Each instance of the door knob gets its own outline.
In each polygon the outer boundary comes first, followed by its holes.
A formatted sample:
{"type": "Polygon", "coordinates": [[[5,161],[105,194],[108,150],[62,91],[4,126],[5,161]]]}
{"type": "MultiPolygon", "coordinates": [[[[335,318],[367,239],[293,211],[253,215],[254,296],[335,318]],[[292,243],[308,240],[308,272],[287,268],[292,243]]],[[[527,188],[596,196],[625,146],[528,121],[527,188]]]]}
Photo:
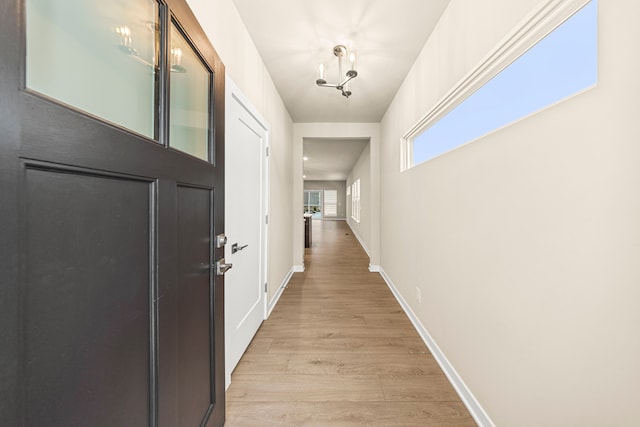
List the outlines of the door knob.
{"type": "Polygon", "coordinates": [[[238,244],[237,243],[233,243],[231,248],[232,250],[232,254],[234,254],[237,252],[242,250],[248,246],[248,244],[246,244],[242,246],[238,246],[238,244]]]}
{"type": "Polygon", "coordinates": [[[216,236],[216,246],[217,248],[221,248],[226,245],[227,241],[227,237],[223,233],[216,236]]]}
{"type": "Polygon", "coordinates": [[[221,260],[216,261],[215,270],[216,268],[216,275],[221,276],[225,274],[228,270],[232,268],[233,264],[226,264],[224,258],[220,259],[221,260]]]}

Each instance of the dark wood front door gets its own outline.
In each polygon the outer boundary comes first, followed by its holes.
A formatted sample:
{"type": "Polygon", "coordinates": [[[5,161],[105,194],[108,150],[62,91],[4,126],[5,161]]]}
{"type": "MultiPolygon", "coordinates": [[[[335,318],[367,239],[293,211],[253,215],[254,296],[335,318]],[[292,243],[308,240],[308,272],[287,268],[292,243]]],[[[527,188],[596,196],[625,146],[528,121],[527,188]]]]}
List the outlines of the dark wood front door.
{"type": "Polygon", "coordinates": [[[212,266],[225,252],[213,244],[224,225],[224,67],[183,0],[110,0],[94,3],[99,10],[91,11],[84,1],[2,0],[0,10],[0,426],[221,426],[224,422],[223,276],[217,276],[212,266]],[[143,12],[151,17],[120,25],[120,10],[143,12]],[[59,44],[59,50],[32,44],[37,38],[59,44]],[[152,100],[139,107],[135,103],[145,89],[152,100]],[[129,71],[138,73],[147,85],[129,81],[129,71]],[[208,110],[195,112],[189,101],[208,110]],[[150,48],[137,44],[144,35],[150,48]],[[194,84],[204,85],[204,91],[193,91],[194,84]],[[122,103],[114,96],[122,92],[122,103]],[[104,34],[93,31],[104,27],[104,34]]]}

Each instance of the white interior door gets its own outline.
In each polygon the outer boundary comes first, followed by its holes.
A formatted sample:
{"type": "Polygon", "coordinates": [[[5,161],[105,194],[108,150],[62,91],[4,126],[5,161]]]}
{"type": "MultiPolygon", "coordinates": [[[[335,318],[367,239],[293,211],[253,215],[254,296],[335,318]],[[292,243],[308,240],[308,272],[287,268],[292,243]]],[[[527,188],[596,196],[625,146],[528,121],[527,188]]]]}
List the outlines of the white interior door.
{"type": "Polygon", "coordinates": [[[227,84],[227,91],[225,160],[226,164],[225,179],[226,179],[225,230],[228,241],[225,248],[225,260],[234,266],[225,276],[225,328],[226,358],[226,386],[230,384],[231,374],[265,317],[266,297],[266,233],[267,193],[266,188],[267,152],[267,127],[263,120],[250,112],[251,108],[233,85],[227,84]]]}

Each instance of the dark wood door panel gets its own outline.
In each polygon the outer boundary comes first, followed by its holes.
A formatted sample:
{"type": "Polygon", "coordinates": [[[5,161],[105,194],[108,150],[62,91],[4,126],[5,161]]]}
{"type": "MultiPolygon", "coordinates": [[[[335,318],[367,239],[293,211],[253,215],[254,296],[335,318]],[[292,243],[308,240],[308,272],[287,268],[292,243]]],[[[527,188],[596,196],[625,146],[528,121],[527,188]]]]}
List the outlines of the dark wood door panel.
{"type": "Polygon", "coordinates": [[[159,143],[116,126],[107,124],[86,114],[42,96],[28,91],[23,93],[22,109],[30,114],[22,116],[20,126],[22,141],[19,154],[25,158],[78,166],[85,168],[128,174],[134,171],[136,175],[161,179],[165,178],[194,185],[213,186],[211,164],[175,150],[167,149],[159,143]]]}
{"type": "Polygon", "coordinates": [[[178,362],[178,410],[180,427],[198,427],[208,415],[212,401],[212,351],[213,346],[212,335],[213,308],[211,291],[212,287],[212,247],[211,243],[212,231],[212,190],[185,186],[177,186],[177,230],[178,266],[177,300],[178,362]]]}
{"type": "MultiPolygon", "coordinates": [[[[173,182],[160,180],[158,184],[158,226],[166,231],[158,239],[159,278],[158,287],[158,310],[159,386],[158,427],[199,426],[206,414],[208,420],[206,426],[223,426],[224,420],[224,373],[224,321],[224,288],[220,277],[215,277],[210,269],[212,244],[210,234],[217,235],[219,228],[215,228],[218,203],[211,200],[219,192],[204,188],[177,184],[173,182]],[[214,225],[212,229],[211,220],[207,215],[214,215],[214,225]],[[205,345],[211,345],[213,339],[213,349],[205,349],[205,345]],[[213,310],[213,320],[209,317],[209,310],[213,310]],[[212,396],[210,382],[215,384],[212,396]],[[205,323],[193,325],[198,320],[205,323]],[[207,282],[210,273],[212,283],[207,282]],[[190,243],[188,235],[194,237],[190,243]]],[[[213,260],[223,254],[215,253],[213,260]]]]}
{"type": "Polygon", "coordinates": [[[96,426],[149,425],[150,405],[150,383],[152,376],[150,335],[151,331],[152,269],[151,251],[153,215],[152,200],[153,184],[144,181],[27,166],[24,175],[24,213],[21,226],[24,231],[24,284],[21,290],[24,362],[25,424],[29,426],[96,426]]]}
{"type": "Polygon", "coordinates": [[[0,426],[128,426],[175,427],[181,425],[224,426],[224,279],[211,274],[210,265],[224,254],[224,249],[211,247],[211,236],[224,231],[224,67],[184,0],[160,1],[161,27],[166,29],[171,19],[177,19],[213,72],[211,164],[169,148],[169,41],[166,31],[158,37],[161,68],[157,89],[158,141],[149,139],[25,89],[26,0],[2,0],[0,10],[0,327],[0,426]],[[192,211],[203,209],[192,219],[192,211]]]}

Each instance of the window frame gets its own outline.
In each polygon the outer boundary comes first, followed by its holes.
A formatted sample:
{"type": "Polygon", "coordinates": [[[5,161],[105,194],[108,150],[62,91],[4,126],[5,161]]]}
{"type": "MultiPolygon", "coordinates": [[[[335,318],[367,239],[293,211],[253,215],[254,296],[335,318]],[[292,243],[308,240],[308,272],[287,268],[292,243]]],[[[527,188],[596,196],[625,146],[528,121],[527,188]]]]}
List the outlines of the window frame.
{"type": "Polygon", "coordinates": [[[323,189],[323,203],[322,205],[323,217],[334,218],[338,218],[338,199],[337,190],[333,189],[323,189]],[[327,193],[333,194],[334,195],[333,199],[336,201],[333,203],[327,203],[327,193]],[[328,213],[327,208],[333,206],[334,208],[331,214],[328,213]]]}
{"type": "Polygon", "coordinates": [[[360,224],[361,215],[360,217],[361,212],[360,195],[360,180],[359,178],[353,182],[351,186],[352,187],[351,194],[352,199],[351,202],[352,206],[351,213],[351,218],[360,224]]]}
{"type": "Polygon", "coordinates": [[[165,80],[166,87],[164,95],[165,99],[166,117],[164,117],[164,146],[169,149],[196,159],[210,163],[215,164],[214,153],[215,149],[214,144],[214,121],[215,73],[213,68],[191,38],[175,15],[172,13],[164,27],[161,28],[164,30],[163,36],[165,37],[163,47],[163,70],[166,75],[165,80]],[[199,157],[172,144],[171,137],[171,115],[172,111],[171,94],[171,75],[172,65],[170,64],[171,34],[173,28],[192,51],[194,55],[208,74],[207,103],[208,110],[207,117],[207,140],[206,144],[207,152],[206,158],[199,157]]]}
{"type": "Polygon", "coordinates": [[[323,205],[323,190],[308,189],[304,189],[303,192],[303,211],[305,214],[308,213],[315,215],[316,213],[320,213],[322,219],[324,206],[323,205]],[[318,193],[318,204],[311,204],[311,193],[318,193]],[[317,207],[319,211],[313,212],[307,211],[307,207],[317,207]]]}
{"type": "MultiPolygon", "coordinates": [[[[423,162],[413,164],[413,141],[430,127],[444,117],[539,42],[588,4],[598,0],[547,0],[521,21],[505,38],[450,90],[423,116],[402,136],[400,143],[400,171],[404,172],[472,142],[483,136],[472,139],[423,162]]],[[[556,102],[561,102],[595,87],[598,83],[594,85],[556,102]]],[[[513,123],[513,121],[490,132],[500,129],[513,123]]],[[[536,114],[539,110],[525,116],[536,114]]]]}

